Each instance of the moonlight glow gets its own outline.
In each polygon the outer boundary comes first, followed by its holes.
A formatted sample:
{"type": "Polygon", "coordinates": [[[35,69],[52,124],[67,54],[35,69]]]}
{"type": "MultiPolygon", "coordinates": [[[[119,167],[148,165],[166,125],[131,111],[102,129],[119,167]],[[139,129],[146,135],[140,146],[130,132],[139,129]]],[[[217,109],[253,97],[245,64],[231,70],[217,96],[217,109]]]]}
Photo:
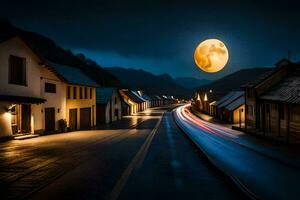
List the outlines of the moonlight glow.
{"type": "Polygon", "coordinates": [[[229,56],[228,51],[225,45],[222,41],[215,39],[209,39],[200,43],[197,47],[194,54],[194,59],[197,66],[201,69],[206,72],[212,73],[217,72],[223,69],[225,66],[228,60],[229,56]]]}

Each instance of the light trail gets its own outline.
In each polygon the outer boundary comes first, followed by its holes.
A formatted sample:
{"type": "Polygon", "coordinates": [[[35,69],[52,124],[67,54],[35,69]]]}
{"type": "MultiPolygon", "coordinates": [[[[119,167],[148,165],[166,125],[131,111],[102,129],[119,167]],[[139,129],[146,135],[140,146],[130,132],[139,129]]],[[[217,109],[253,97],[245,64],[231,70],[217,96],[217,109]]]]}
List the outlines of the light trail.
{"type": "Polygon", "coordinates": [[[196,126],[202,130],[206,132],[225,139],[232,138],[237,138],[238,136],[232,134],[227,132],[221,128],[217,125],[205,121],[197,117],[193,114],[192,114],[188,108],[191,106],[189,104],[178,108],[176,111],[178,115],[182,120],[186,122],[191,123],[196,126]]]}

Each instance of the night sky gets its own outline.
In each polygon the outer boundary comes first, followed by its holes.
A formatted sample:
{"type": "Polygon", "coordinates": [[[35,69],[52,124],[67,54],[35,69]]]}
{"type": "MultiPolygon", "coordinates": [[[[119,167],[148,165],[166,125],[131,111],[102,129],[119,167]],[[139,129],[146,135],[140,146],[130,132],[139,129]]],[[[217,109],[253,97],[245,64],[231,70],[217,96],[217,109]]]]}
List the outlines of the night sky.
{"type": "Polygon", "coordinates": [[[43,34],[51,38],[60,45],[77,53],[81,52],[95,60],[103,67],[118,66],[143,69],[157,74],[168,73],[174,77],[187,76],[208,79],[215,79],[242,68],[273,66],[280,58],[287,57],[290,50],[292,60],[300,59],[300,5],[294,1],[264,1],[255,0],[233,1],[221,1],[217,0],[211,1],[166,1],[143,0],[137,1],[80,1],[76,0],[64,1],[47,0],[39,1],[26,0],[18,2],[12,0],[5,2],[1,1],[0,6],[1,10],[0,17],[9,19],[15,25],[25,29],[43,34]],[[224,70],[215,74],[208,74],[200,71],[194,64],[193,55],[195,48],[203,39],[216,38],[222,40],[229,50],[230,55],[229,62],[224,70]]]}

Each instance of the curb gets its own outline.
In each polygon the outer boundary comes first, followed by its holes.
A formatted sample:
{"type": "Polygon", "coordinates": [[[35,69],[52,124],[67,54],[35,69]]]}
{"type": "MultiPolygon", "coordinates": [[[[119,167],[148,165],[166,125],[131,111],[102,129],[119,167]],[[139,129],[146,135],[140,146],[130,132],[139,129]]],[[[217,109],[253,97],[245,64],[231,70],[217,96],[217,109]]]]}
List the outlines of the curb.
{"type": "Polygon", "coordinates": [[[177,126],[190,140],[194,143],[205,156],[212,165],[216,167],[216,169],[217,169],[232,181],[238,188],[242,192],[249,198],[253,200],[260,200],[260,198],[259,198],[252,192],[251,191],[246,185],[241,182],[239,178],[233,175],[229,172],[224,169],[215,162],[203,149],[199,144],[195,141],[194,140],[180,124],[178,121],[178,120],[175,115],[174,111],[172,111],[172,115],[177,126]]]}

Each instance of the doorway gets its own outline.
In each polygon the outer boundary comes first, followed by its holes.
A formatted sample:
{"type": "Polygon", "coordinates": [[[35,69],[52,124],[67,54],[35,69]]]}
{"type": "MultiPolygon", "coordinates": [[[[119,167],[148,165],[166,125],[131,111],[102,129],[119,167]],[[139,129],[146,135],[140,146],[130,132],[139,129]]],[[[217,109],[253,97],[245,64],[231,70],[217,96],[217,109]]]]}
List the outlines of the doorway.
{"type": "Polygon", "coordinates": [[[91,109],[90,107],[88,108],[81,108],[80,111],[80,129],[90,129],[91,127],[91,109]]]}
{"type": "Polygon", "coordinates": [[[72,130],[76,130],[77,128],[77,109],[69,109],[69,129],[72,130]]]}
{"type": "Polygon", "coordinates": [[[45,108],[45,131],[47,132],[56,130],[55,129],[55,108],[53,107],[51,108],[45,108]]]}
{"type": "Polygon", "coordinates": [[[21,133],[31,133],[31,105],[29,104],[22,104],[21,107],[21,133]]]}

